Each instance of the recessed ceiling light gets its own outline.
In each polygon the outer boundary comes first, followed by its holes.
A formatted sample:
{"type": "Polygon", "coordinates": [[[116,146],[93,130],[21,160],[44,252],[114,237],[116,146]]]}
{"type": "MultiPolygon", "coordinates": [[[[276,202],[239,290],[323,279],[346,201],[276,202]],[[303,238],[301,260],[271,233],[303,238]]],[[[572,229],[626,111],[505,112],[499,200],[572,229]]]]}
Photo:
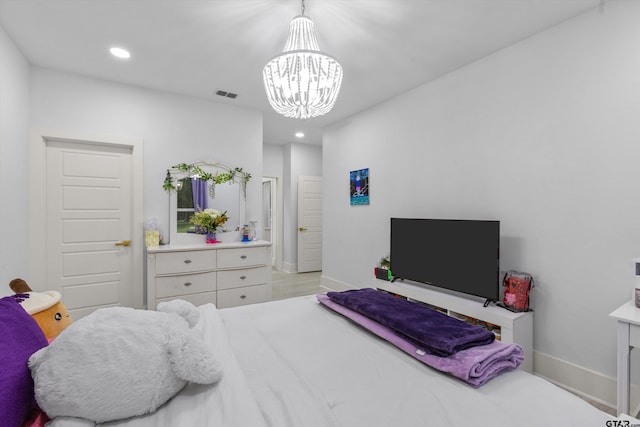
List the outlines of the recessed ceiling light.
{"type": "Polygon", "coordinates": [[[296,132],[295,135],[298,138],[302,138],[306,135],[302,132],[296,132]]]}
{"type": "Polygon", "coordinates": [[[130,53],[126,50],[122,48],[117,47],[113,47],[111,48],[110,49],[110,53],[115,56],[119,58],[126,59],[130,58],[130,53]]]}

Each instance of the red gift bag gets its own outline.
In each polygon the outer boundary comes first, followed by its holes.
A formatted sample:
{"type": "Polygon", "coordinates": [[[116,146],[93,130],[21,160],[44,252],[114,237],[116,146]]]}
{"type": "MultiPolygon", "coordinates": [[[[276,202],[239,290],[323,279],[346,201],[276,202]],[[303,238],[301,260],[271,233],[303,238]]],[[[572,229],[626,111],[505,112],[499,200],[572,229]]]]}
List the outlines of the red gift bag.
{"type": "Polygon", "coordinates": [[[527,273],[515,271],[507,271],[503,280],[503,286],[505,286],[505,290],[503,300],[503,305],[507,308],[512,311],[522,312],[530,310],[529,306],[530,292],[533,287],[533,277],[527,273]]]}

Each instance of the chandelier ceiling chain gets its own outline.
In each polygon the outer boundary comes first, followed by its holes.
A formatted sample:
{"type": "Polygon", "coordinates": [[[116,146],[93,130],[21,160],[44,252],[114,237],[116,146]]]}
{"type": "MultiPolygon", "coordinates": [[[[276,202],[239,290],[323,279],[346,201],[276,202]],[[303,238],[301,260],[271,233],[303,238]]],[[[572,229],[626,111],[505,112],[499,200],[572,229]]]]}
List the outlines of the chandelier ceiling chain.
{"type": "Polygon", "coordinates": [[[304,15],[306,3],[302,0],[302,14],[297,16],[291,21],[289,35],[282,53],[274,58],[266,64],[263,70],[264,85],[268,100],[275,111],[287,117],[305,119],[326,114],[333,108],[339,92],[343,76],[342,67],[336,59],[320,51],[314,29],[314,25],[310,18],[304,15]]]}

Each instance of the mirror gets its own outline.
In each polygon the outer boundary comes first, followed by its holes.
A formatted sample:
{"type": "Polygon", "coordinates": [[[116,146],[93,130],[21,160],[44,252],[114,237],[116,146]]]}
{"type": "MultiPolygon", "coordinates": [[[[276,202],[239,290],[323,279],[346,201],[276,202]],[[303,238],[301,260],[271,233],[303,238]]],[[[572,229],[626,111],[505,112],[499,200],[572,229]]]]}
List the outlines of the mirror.
{"type": "Polygon", "coordinates": [[[177,214],[176,229],[176,233],[195,233],[195,226],[188,221],[199,206],[201,209],[210,208],[215,209],[221,212],[226,212],[229,219],[222,228],[234,229],[238,226],[242,223],[233,223],[240,221],[239,203],[240,197],[239,193],[240,189],[238,184],[232,182],[216,185],[213,191],[209,191],[209,188],[205,188],[201,191],[206,201],[201,205],[194,202],[194,178],[187,177],[181,179],[176,191],[177,203],[176,216],[177,214]]]}
{"type": "Polygon", "coordinates": [[[163,185],[164,189],[169,192],[170,226],[170,244],[203,242],[202,235],[195,233],[195,226],[188,221],[197,209],[212,208],[227,213],[228,220],[221,228],[234,231],[245,223],[245,212],[246,184],[252,176],[240,168],[232,168],[221,163],[198,162],[190,164],[179,164],[168,169],[163,185]]]}

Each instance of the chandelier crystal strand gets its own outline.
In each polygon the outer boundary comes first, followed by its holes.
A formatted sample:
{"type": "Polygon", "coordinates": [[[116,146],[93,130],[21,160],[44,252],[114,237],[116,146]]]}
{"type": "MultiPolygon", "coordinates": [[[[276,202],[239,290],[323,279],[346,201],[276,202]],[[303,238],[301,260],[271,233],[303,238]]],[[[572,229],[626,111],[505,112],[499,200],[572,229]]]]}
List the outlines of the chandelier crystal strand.
{"type": "Polygon", "coordinates": [[[269,102],[276,112],[288,117],[304,119],[319,116],[327,113],[334,107],[340,88],[343,74],[341,66],[337,60],[330,56],[320,52],[315,33],[313,21],[302,14],[294,18],[290,25],[290,32],[282,54],[276,57],[266,64],[263,71],[265,89],[269,102]]]}

